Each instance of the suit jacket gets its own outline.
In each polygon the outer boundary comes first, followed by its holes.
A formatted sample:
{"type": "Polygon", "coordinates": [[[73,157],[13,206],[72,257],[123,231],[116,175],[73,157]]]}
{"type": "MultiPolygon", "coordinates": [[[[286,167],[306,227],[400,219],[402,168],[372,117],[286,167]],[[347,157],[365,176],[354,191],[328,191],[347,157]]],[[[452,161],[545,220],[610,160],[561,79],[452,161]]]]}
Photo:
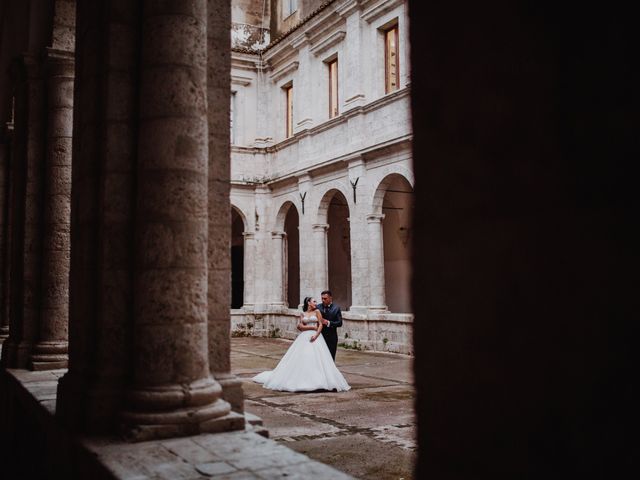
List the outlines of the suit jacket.
{"type": "Polygon", "coordinates": [[[325,307],[324,304],[320,305],[320,312],[323,318],[329,321],[330,325],[324,326],[322,330],[322,334],[326,336],[337,336],[336,328],[341,327],[343,322],[340,307],[333,302],[329,307],[325,307]]]}

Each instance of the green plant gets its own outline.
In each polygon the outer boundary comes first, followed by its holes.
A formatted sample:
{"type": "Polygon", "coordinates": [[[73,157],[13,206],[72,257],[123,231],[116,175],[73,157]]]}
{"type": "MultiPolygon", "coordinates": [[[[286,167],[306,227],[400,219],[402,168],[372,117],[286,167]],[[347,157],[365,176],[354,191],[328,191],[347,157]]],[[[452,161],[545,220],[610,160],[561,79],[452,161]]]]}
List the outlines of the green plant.
{"type": "Polygon", "coordinates": [[[280,329],[276,327],[271,327],[271,328],[269,331],[269,337],[272,338],[281,338],[280,329]]]}

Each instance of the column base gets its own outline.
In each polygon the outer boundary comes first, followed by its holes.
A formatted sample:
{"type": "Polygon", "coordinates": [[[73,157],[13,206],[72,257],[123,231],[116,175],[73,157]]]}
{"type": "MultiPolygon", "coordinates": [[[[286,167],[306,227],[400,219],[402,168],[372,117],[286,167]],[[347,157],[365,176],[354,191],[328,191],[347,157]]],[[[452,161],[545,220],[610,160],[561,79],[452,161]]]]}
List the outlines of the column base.
{"type": "Polygon", "coordinates": [[[389,313],[388,306],[384,305],[374,305],[368,307],[369,311],[373,313],[389,313]]]}
{"type": "Polygon", "coordinates": [[[31,355],[30,366],[31,370],[50,370],[54,369],[67,368],[68,364],[68,343],[65,341],[44,341],[36,344],[31,355]]]}
{"type": "Polygon", "coordinates": [[[221,398],[223,391],[221,385],[211,377],[205,377],[188,384],[177,384],[143,387],[128,392],[128,407],[121,415],[121,431],[131,441],[142,441],[151,439],[193,435],[243,429],[245,416],[231,411],[231,404],[221,398]]]}
{"type": "Polygon", "coordinates": [[[232,411],[239,413],[244,413],[244,395],[242,387],[242,380],[230,373],[214,373],[214,377],[220,384],[222,388],[222,398],[230,404],[232,411]]]}
{"type": "Polygon", "coordinates": [[[239,430],[243,430],[245,426],[245,420],[244,415],[233,411],[221,416],[215,416],[220,410],[229,410],[229,404],[223,400],[219,400],[212,405],[198,409],[183,409],[167,413],[126,413],[122,415],[123,421],[121,431],[128,440],[135,442],[166,438],[190,436],[206,433],[216,433],[239,430]],[[222,409],[218,404],[223,405],[222,409]]]}
{"type": "Polygon", "coordinates": [[[10,337],[3,342],[1,365],[5,368],[19,368],[26,369],[29,363],[30,357],[32,350],[32,343],[22,342],[16,343],[10,337]]]}
{"type": "Polygon", "coordinates": [[[0,328],[0,341],[5,340],[9,335],[9,327],[7,326],[3,326],[1,327],[0,328]]]}

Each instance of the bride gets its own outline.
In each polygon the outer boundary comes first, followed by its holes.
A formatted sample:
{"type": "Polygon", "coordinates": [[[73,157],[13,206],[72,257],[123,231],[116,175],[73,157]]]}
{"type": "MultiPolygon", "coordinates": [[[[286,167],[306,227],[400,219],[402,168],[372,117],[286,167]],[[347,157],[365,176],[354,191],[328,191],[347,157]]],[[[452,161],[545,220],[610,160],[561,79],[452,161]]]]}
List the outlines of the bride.
{"type": "Polygon", "coordinates": [[[320,333],[323,327],[322,316],[316,306],[316,300],[311,297],[306,297],[298,325],[298,329],[302,331],[291,345],[274,370],[265,371],[253,377],[252,380],[263,385],[267,389],[293,392],[298,391],[331,390],[346,391],[351,388],[335,365],[324,338],[320,333]]]}

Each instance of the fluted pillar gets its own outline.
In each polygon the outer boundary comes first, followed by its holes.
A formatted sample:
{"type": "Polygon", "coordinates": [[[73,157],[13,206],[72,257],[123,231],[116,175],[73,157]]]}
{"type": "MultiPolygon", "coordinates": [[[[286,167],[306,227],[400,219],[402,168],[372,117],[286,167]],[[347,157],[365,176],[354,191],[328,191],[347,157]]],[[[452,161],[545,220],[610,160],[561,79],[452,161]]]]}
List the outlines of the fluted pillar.
{"type": "Polygon", "coordinates": [[[128,434],[139,440],[230,429],[230,404],[221,398],[222,388],[210,373],[208,347],[208,199],[207,52],[207,0],[183,0],[162,4],[150,0],[143,3],[141,57],[138,184],[136,220],[136,250],[134,292],[134,319],[132,384],[127,395],[127,407],[122,416],[128,434]],[[144,148],[154,142],[161,142],[164,147],[149,155],[144,148]]]}
{"type": "Polygon", "coordinates": [[[316,283],[314,291],[321,291],[329,288],[328,281],[328,247],[327,236],[329,225],[327,224],[315,224],[311,227],[313,228],[314,250],[315,259],[314,264],[314,269],[316,273],[316,283]]]}
{"type": "Polygon", "coordinates": [[[73,85],[74,65],[72,53],[68,52],[48,50],[45,62],[46,81],[48,97],[47,112],[47,150],[45,156],[45,180],[44,185],[45,197],[43,217],[42,280],[42,300],[38,333],[38,339],[31,357],[31,367],[36,370],[62,368],[67,366],[68,329],[68,290],[70,259],[71,152],[73,117],[73,85]]]}
{"type": "Polygon", "coordinates": [[[367,216],[369,260],[370,303],[369,308],[375,310],[388,310],[385,301],[385,284],[384,261],[383,228],[382,222],[384,218],[384,214],[371,214],[367,216]]]}
{"type": "Polygon", "coordinates": [[[272,279],[271,304],[276,305],[284,305],[284,274],[285,270],[284,257],[284,240],[287,233],[280,231],[271,232],[271,238],[272,266],[271,271],[273,276],[272,279]]]}

